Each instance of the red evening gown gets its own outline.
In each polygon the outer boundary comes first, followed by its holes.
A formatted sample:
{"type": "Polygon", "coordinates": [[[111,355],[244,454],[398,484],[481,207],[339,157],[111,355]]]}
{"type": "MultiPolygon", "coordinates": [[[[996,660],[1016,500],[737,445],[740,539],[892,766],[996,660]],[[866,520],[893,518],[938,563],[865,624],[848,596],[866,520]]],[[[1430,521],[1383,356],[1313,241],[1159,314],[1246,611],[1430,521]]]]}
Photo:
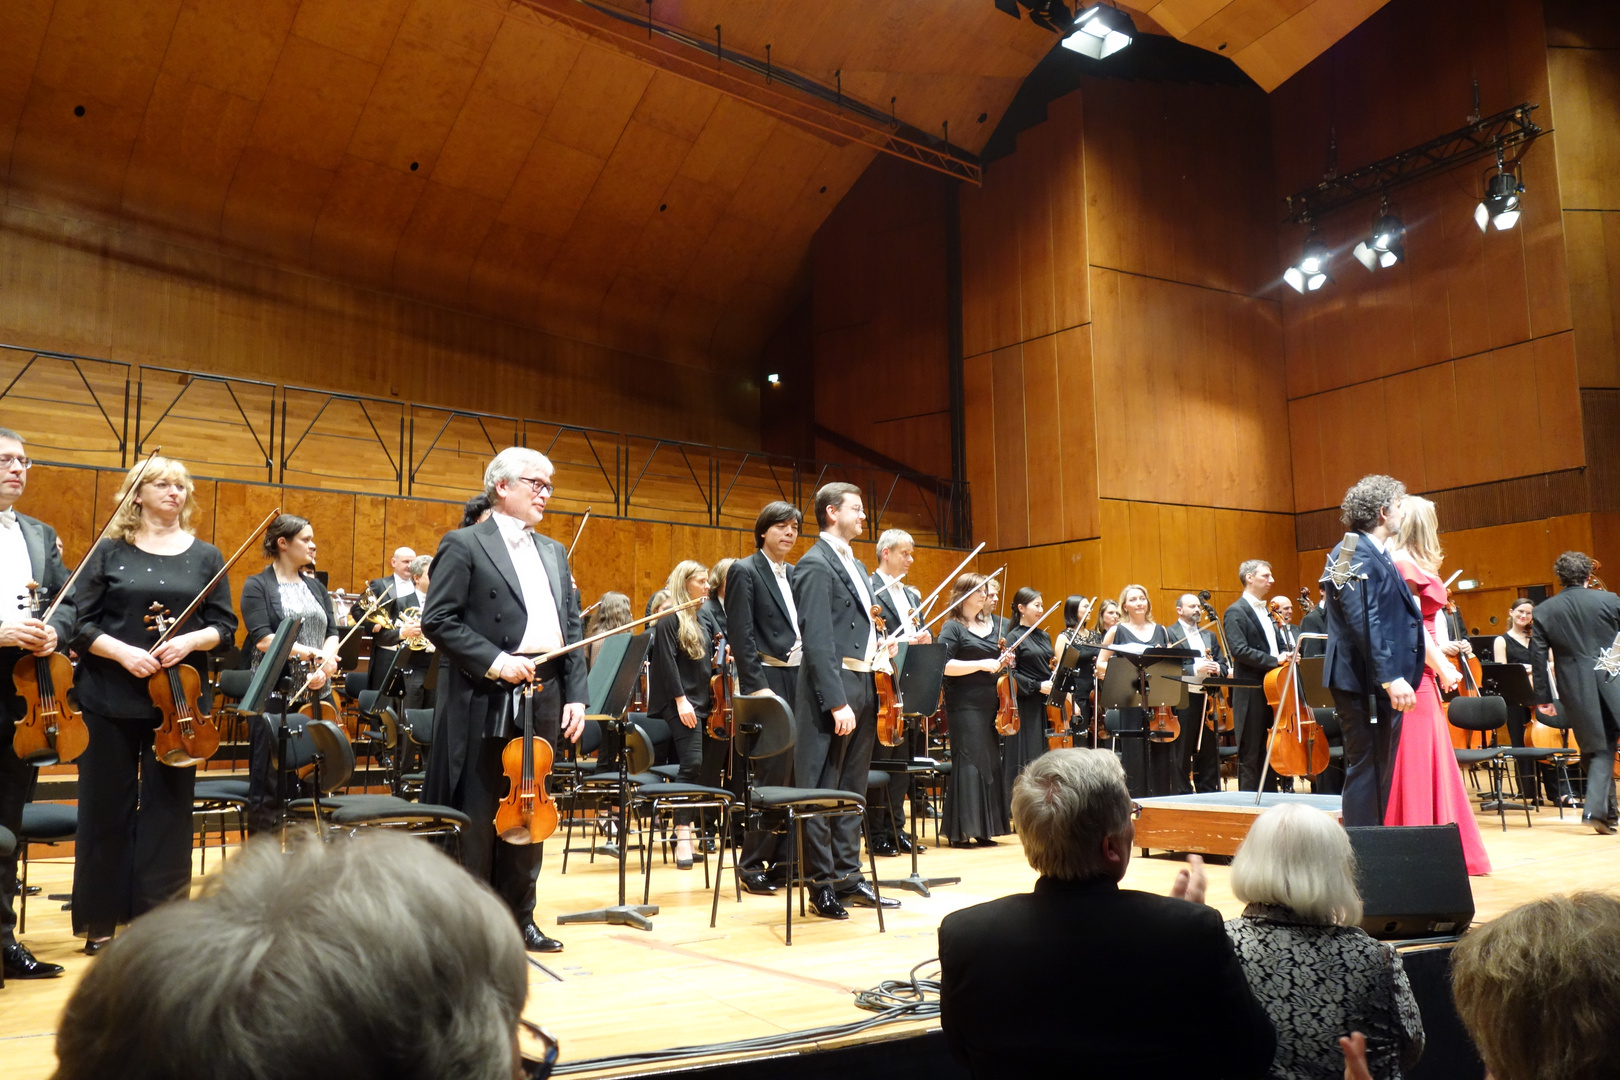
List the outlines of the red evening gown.
{"type": "MultiPolygon", "coordinates": [[[[1473,812],[1472,804],[1456,760],[1434,673],[1426,668],[1416,695],[1417,705],[1402,716],[1390,794],[1385,815],[1386,826],[1410,826],[1458,823],[1468,874],[1475,876],[1490,873],[1491,867],[1473,812]]],[[[1437,618],[1447,603],[1447,592],[1440,578],[1399,557],[1395,563],[1407,581],[1416,586],[1426,630],[1433,636],[1437,618]]]]}

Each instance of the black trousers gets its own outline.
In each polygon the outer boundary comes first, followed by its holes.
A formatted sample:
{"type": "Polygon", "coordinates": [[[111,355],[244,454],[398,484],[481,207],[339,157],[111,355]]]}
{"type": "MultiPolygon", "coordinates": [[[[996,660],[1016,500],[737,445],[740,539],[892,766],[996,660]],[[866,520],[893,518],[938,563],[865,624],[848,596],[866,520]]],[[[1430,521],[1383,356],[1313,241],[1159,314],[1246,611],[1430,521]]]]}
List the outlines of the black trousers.
{"type": "MultiPolygon", "coordinates": [[[[872,674],[842,671],[844,691],[856,718],[855,728],[849,735],[836,736],[831,712],[816,712],[797,715],[794,772],[796,786],[847,791],[864,795],[875,739],[875,688],[872,674]]],[[[865,880],[860,868],[862,823],[853,815],[834,819],[818,818],[805,822],[804,872],[809,880],[846,890],[865,880]]],[[[783,858],[791,858],[791,845],[783,858]]]]}
{"type": "Polygon", "coordinates": [[[74,934],[98,937],[110,935],[116,926],[188,892],[191,876],[192,810],[196,768],[177,768],[158,763],[153,752],[152,720],[104,717],[85,709],[90,744],[78,760],[78,809],[72,915],[74,934]]]}
{"type": "MultiPolygon", "coordinates": [[[[730,746],[729,740],[715,739],[706,734],[706,717],[699,716],[695,727],[687,728],[672,705],[667,716],[662,716],[671,731],[671,745],[679,768],[676,778],[677,782],[715,787],[720,785],[730,746]]],[[[696,816],[694,811],[677,809],[673,815],[676,825],[689,825],[696,816]]]]}
{"type": "Polygon", "coordinates": [[[1342,792],[1342,823],[1347,827],[1382,825],[1391,786],[1395,753],[1398,745],[1401,714],[1395,711],[1386,692],[1380,690],[1375,699],[1375,711],[1369,714],[1368,696],[1330,687],[1343,733],[1345,775],[1342,792]]]}
{"type": "Polygon", "coordinates": [[[1220,790],[1219,761],[1219,732],[1202,727],[1206,695],[1201,692],[1191,692],[1188,706],[1176,711],[1181,733],[1173,743],[1176,794],[1204,793],[1220,790]]]}
{"type": "Polygon", "coordinates": [[[1260,791],[1262,771],[1265,772],[1265,791],[1278,791],[1276,773],[1265,768],[1266,762],[1268,735],[1273,722],[1273,715],[1262,690],[1250,688],[1233,688],[1234,715],[1238,744],[1239,790],[1260,791]]]}
{"type": "MultiPolygon", "coordinates": [[[[758,872],[779,861],[780,834],[754,827],[746,827],[742,843],[739,865],[744,872],[758,872]]],[[[755,787],[793,785],[794,753],[785,751],[780,754],[751,763],[751,778],[755,787]]],[[[797,668],[777,668],[766,666],[763,673],[767,686],[786,701],[792,710],[796,699],[797,668]]]]}
{"type": "MultiPolygon", "coordinates": [[[[501,767],[501,755],[509,739],[484,737],[474,732],[463,772],[449,799],[449,805],[466,813],[472,821],[462,836],[462,865],[475,877],[490,884],[510,908],[519,924],[532,920],[535,904],[535,884],[542,862],[543,844],[509,844],[495,834],[494,819],[499,800],[507,793],[508,784],[501,767]]],[[[534,734],[549,741],[554,749],[558,746],[562,705],[560,664],[555,662],[540,670],[542,687],[534,699],[534,734]]]]}
{"type": "MultiPolygon", "coordinates": [[[[0,737],[0,827],[8,830],[15,836],[20,830],[23,806],[29,799],[37,770],[20,760],[13,750],[10,725],[5,725],[0,737]]],[[[0,856],[0,946],[9,946],[15,942],[14,930],[17,921],[15,902],[19,852],[14,851],[0,856]]]]}

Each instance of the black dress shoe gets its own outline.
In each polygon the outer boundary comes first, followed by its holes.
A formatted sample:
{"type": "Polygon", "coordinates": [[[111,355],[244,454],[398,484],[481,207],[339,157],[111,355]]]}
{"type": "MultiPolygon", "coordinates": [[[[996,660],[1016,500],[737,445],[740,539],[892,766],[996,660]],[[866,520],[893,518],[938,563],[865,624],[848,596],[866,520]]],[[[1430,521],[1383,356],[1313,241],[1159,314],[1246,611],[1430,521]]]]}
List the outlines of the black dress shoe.
{"type": "MultiPolygon", "coordinates": [[[[838,894],[837,898],[841,903],[851,906],[874,908],[879,906],[879,899],[870,882],[862,881],[851,889],[838,894]]],[[[881,907],[888,909],[901,907],[900,901],[891,897],[884,897],[881,901],[881,907]]]]}
{"type": "Polygon", "coordinates": [[[873,839],[869,846],[871,853],[876,856],[891,857],[898,856],[900,853],[893,841],[887,833],[882,836],[873,839]]]}
{"type": "Polygon", "coordinates": [[[15,943],[3,949],[3,971],[6,978],[25,979],[53,978],[63,974],[64,968],[60,965],[38,961],[25,946],[19,943],[15,943]]]}
{"type": "Polygon", "coordinates": [[[896,846],[900,854],[910,854],[914,848],[914,839],[904,830],[900,830],[898,834],[898,838],[896,846]]]}
{"type": "MultiPolygon", "coordinates": [[[[1613,825],[1605,820],[1594,818],[1588,818],[1587,821],[1599,835],[1613,835],[1616,831],[1613,825]]],[[[8,963],[7,973],[10,974],[9,961],[8,963]]]]}
{"type": "Polygon", "coordinates": [[[742,888],[749,893],[757,895],[772,895],[778,891],[778,886],[771,882],[766,872],[760,871],[753,872],[743,872],[740,876],[742,888]]]}
{"type": "Polygon", "coordinates": [[[554,953],[563,951],[563,944],[559,941],[544,934],[533,921],[529,920],[522,924],[520,929],[526,951],[545,953],[554,953]]]}
{"type": "Polygon", "coordinates": [[[820,917],[837,920],[844,920],[849,917],[847,911],[838,900],[832,887],[828,885],[816,885],[810,889],[810,906],[812,911],[820,917]]]}
{"type": "Polygon", "coordinates": [[[103,937],[101,938],[87,938],[83,950],[86,955],[94,956],[104,949],[114,940],[110,937],[103,937]]]}

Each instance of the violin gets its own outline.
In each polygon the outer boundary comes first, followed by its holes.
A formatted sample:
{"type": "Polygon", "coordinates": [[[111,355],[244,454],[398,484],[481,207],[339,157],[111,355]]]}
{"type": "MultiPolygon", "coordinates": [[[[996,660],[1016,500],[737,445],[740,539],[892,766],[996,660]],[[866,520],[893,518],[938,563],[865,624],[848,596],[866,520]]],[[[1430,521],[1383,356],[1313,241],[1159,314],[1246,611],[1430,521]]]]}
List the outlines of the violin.
{"type": "Polygon", "coordinates": [[[1073,748],[1074,742],[1071,726],[1071,706],[1068,700],[1068,693],[1058,678],[1059,655],[1055,652],[1050,661],[1050,670],[1052,674],[1052,690],[1045,703],[1045,712],[1047,723],[1047,742],[1049,750],[1073,748]]]}
{"type": "Polygon", "coordinates": [[[732,656],[729,646],[719,632],[714,637],[714,655],[716,666],[710,680],[711,710],[706,720],[706,732],[712,738],[728,740],[732,738],[734,727],[734,712],[732,704],[732,656]]]}
{"type": "MultiPolygon", "coordinates": [[[[876,716],[876,738],[881,745],[892,747],[902,745],[905,738],[905,722],[893,671],[885,665],[886,670],[873,670],[877,703],[876,716]]],[[[876,635],[881,639],[886,633],[886,625],[880,605],[873,604],[870,610],[876,635]]]]}
{"type": "MultiPolygon", "coordinates": [[[[73,666],[65,655],[54,652],[47,656],[24,656],[15,664],[13,678],[17,693],[25,703],[25,714],[16,723],[12,744],[17,757],[32,767],[73,761],[87,748],[89,737],[82,713],[68,696],[73,684],[73,666]]],[[[30,581],[27,590],[30,612],[39,618],[45,609],[39,583],[30,581]]]]}
{"type": "Polygon", "coordinates": [[[1164,743],[1172,742],[1180,736],[1181,728],[1172,706],[1158,706],[1150,709],[1146,720],[1146,737],[1149,742],[1164,743]]]}
{"type": "Polygon", "coordinates": [[[1005,634],[1006,623],[998,615],[997,622],[1002,633],[998,636],[997,649],[1001,656],[1002,666],[996,680],[997,708],[994,723],[996,733],[1004,737],[1015,735],[1020,731],[1020,718],[1016,701],[1016,685],[1011,669],[1008,665],[1007,640],[1005,634]]]}
{"type": "Polygon", "coordinates": [[[534,697],[542,686],[536,679],[513,691],[522,719],[523,735],[509,741],[502,751],[502,771],[508,781],[508,791],[497,806],[494,822],[496,833],[505,842],[517,845],[541,843],[555,832],[559,819],[556,803],[546,789],[546,779],[551,773],[554,762],[553,748],[548,741],[533,734],[534,697]]]}
{"type": "MultiPolygon", "coordinates": [[[[1274,708],[1274,722],[1268,748],[1268,766],[1280,775],[1295,776],[1315,776],[1327,768],[1330,758],[1329,741],[1315,720],[1314,712],[1306,701],[1296,662],[1291,653],[1277,668],[1265,673],[1264,686],[1267,702],[1274,708]]],[[[1273,610],[1270,615],[1280,631],[1284,623],[1279,612],[1273,610]]]]}
{"type": "MultiPolygon", "coordinates": [[[[1204,722],[1211,731],[1226,732],[1235,730],[1235,717],[1231,697],[1231,688],[1223,686],[1205,687],[1205,705],[1204,722]]],[[[1206,620],[1212,623],[1216,637],[1225,656],[1230,656],[1225,643],[1223,624],[1209,601],[1207,592],[1200,592],[1200,607],[1206,620]]],[[[1302,595],[1302,602],[1307,602],[1302,595]]]]}
{"type": "MultiPolygon", "coordinates": [[[[177,663],[148,678],[149,693],[162,718],[154,733],[154,752],[157,760],[172,767],[192,767],[207,761],[219,747],[220,737],[212,716],[200,709],[201,677],[195,666],[185,663],[177,663]]],[[[162,638],[178,623],[160,601],[153,601],[149,614],[142,621],[162,638]]]]}

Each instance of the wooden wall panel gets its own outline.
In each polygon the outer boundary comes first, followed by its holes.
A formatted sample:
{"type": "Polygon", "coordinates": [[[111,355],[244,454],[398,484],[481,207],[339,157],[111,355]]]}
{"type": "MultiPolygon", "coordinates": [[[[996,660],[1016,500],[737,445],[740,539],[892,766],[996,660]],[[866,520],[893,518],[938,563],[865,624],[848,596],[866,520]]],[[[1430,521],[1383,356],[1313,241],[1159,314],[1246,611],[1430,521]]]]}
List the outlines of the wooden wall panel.
{"type": "Polygon", "coordinates": [[[996,351],[991,357],[994,430],[993,444],[997,479],[994,510],[997,517],[998,538],[1003,546],[1020,547],[1029,544],[1029,501],[1027,452],[1028,434],[1024,408],[1026,395],[1021,345],[996,351]]]}
{"type": "Polygon", "coordinates": [[[1571,210],[1564,213],[1565,233],[1578,377],[1583,387],[1620,387],[1620,211],[1571,210]]]}
{"type": "Polygon", "coordinates": [[[996,504],[998,478],[996,470],[993,354],[986,353],[964,359],[964,427],[966,448],[966,474],[973,506],[974,542],[983,541],[991,548],[1002,548],[996,504]]]}
{"type": "Polygon", "coordinates": [[[1057,373],[1060,441],[1056,445],[1039,447],[1031,457],[1046,467],[1048,463],[1060,473],[1063,505],[1062,537],[1083,537],[1100,535],[1097,490],[1097,434],[1091,340],[1093,328],[1088,324],[1056,334],[1057,373]]]}

